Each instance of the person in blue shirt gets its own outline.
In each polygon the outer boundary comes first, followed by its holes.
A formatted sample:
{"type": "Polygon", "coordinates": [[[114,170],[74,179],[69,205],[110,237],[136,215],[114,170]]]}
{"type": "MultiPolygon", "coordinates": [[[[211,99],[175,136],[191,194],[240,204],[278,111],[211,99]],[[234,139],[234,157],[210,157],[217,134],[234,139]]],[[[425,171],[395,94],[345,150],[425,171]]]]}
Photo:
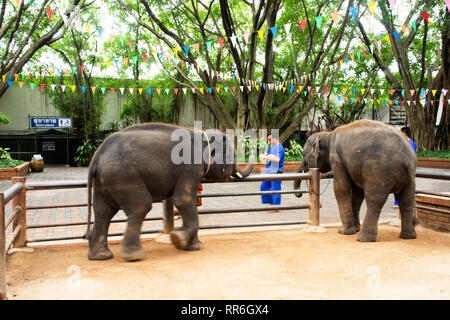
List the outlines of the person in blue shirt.
{"type": "MultiPolygon", "coordinates": [[[[282,173],[284,165],[285,151],[277,136],[273,135],[269,135],[268,139],[271,144],[266,154],[260,156],[260,160],[266,162],[265,170],[265,174],[275,174],[282,173]]],[[[281,181],[263,181],[259,190],[264,191],[281,191],[281,181]]],[[[280,205],[281,203],[281,194],[274,194],[272,195],[262,195],[261,198],[263,204],[280,205]]]]}
{"type": "MultiPolygon", "coordinates": [[[[401,130],[401,132],[403,135],[408,141],[415,153],[417,153],[417,147],[415,143],[411,138],[411,131],[409,127],[402,127],[401,130]]],[[[394,203],[394,207],[396,208],[398,207],[398,203],[396,199],[395,199],[394,203]]]]}

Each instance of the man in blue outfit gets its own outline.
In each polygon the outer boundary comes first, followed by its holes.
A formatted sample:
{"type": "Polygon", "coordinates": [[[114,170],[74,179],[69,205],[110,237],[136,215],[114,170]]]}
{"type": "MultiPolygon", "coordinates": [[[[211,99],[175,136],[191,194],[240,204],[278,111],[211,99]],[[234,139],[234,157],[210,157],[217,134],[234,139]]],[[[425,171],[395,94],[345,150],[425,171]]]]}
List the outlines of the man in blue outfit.
{"type": "MultiPolygon", "coordinates": [[[[266,174],[273,174],[282,173],[284,165],[285,151],[277,136],[273,135],[269,135],[268,139],[271,144],[266,154],[260,156],[260,160],[266,162],[265,171],[266,174]]],[[[264,191],[281,191],[281,181],[263,181],[259,190],[264,191]]],[[[281,194],[275,194],[271,195],[261,195],[262,203],[264,204],[281,205],[281,194]]]]}

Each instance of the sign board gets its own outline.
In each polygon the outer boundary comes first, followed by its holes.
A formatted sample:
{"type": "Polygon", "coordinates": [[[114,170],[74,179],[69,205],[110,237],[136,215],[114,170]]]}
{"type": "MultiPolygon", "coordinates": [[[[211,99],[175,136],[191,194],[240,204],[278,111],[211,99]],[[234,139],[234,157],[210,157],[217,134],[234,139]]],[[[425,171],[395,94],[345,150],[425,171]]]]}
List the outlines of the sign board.
{"type": "Polygon", "coordinates": [[[49,117],[31,117],[30,120],[30,127],[33,128],[72,128],[72,120],[71,118],[49,117]]]}
{"type": "Polygon", "coordinates": [[[55,142],[43,142],[42,149],[42,151],[55,151],[55,142]]]}

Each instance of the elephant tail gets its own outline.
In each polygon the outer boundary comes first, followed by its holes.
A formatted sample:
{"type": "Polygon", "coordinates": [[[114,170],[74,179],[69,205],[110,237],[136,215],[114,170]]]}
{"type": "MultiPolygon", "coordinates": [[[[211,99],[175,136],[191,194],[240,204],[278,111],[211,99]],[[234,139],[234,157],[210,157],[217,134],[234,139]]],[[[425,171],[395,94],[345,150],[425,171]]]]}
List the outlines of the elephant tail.
{"type": "Polygon", "coordinates": [[[91,162],[90,167],[89,165],[88,178],[87,184],[88,192],[88,208],[87,227],[86,232],[84,236],[84,239],[89,239],[90,234],[91,230],[90,231],[91,221],[92,201],[92,184],[94,177],[95,179],[96,171],[96,164],[95,157],[94,157],[91,162]]]}

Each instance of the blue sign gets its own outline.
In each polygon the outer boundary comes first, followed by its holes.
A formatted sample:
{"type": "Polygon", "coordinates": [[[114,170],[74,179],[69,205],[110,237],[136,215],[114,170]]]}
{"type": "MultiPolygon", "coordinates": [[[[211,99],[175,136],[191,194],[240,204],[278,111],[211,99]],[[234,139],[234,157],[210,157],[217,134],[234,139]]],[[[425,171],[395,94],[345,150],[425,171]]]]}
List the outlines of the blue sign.
{"type": "Polygon", "coordinates": [[[48,117],[31,117],[30,122],[30,127],[33,128],[72,128],[72,119],[70,118],[48,117]]]}

